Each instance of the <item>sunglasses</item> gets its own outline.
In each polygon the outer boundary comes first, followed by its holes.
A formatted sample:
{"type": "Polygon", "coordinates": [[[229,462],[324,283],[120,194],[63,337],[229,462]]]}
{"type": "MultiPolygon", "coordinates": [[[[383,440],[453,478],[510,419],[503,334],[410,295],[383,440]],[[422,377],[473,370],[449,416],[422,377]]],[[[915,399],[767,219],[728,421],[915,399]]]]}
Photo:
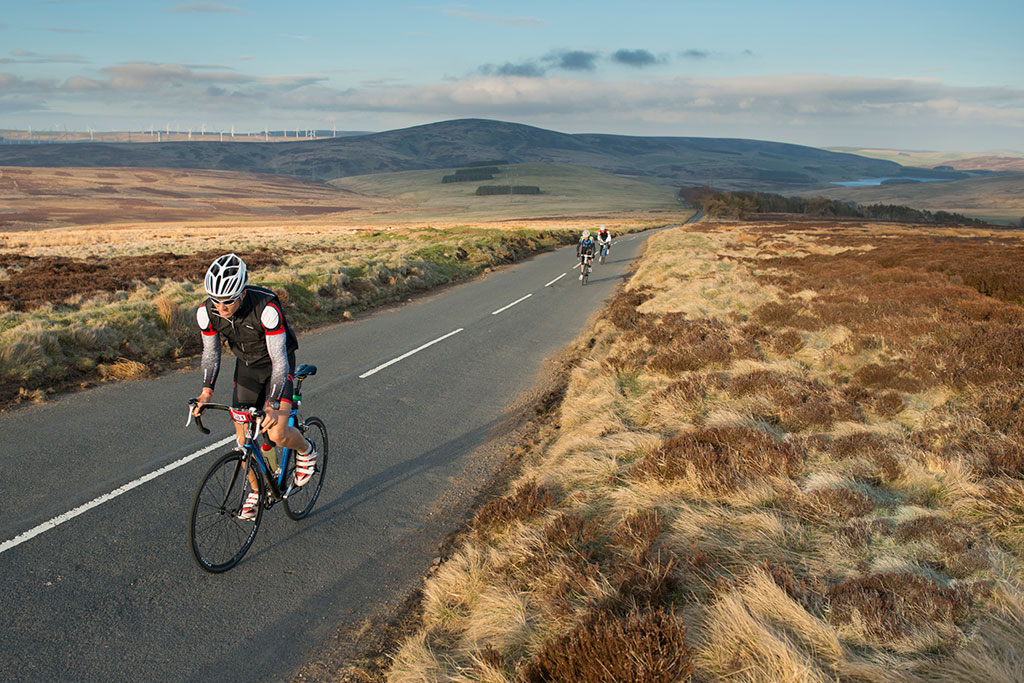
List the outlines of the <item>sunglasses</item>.
{"type": "Polygon", "coordinates": [[[227,307],[231,305],[240,300],[241,296],[237,296],[229,299],[217,299],[210,296],[210,301],[216,306],[227,307]]]}

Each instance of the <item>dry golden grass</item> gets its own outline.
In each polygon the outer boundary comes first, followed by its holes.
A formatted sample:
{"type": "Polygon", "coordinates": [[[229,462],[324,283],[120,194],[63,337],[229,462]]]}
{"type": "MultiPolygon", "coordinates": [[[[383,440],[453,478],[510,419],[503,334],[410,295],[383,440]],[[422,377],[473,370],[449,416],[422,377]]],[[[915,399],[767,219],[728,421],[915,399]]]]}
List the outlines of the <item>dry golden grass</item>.
{"type": "Polygon", "coordinates": [[[1024,324],[1016,262],[1022,244],[1001,233],[845,223],[838,227],[805,222],[793,226],[718,223],[671,231],[653,238],[640,268],[587,336],[560,411],[557,436],[530,454],[510,495],[485,507],[462,548],[428,585],[422,629],[400,650],[388,680],[605,680],[630,650],[643,662],[655,641],[689,654],[670,679],[629,670],[629,680],[856,681],[1021,680],[1024,645],[1024,427],[1020,345],[1024,324]],[[622,645],[614,651],[601,645],[612,636],[622,645]],[[484,635],[495,644],[484,653],[480,643],[484,635]]]}
{"type": "MultiPolygon", "coordinates": [[[[203,220],[201,210],[182,223],[146,222],[0,233],[0,407],[97,381],[111,381],[140,375],[112,365],[119,357],[147,365],[155,372],[198,351],[198,337],[192,321],[194,308],[204,296],[196,287],[213,256],[230,251],[241,254],[251,266],[253,281],[276,290],[285,305],[291,325],[299,330],[320,323],[351,318],[353,313],[410,296],[575,240],[580,220],[516,218],[473,224],[409,224],[403,227],[375,223],[359,226],[322,213],[299,222],[275,220],[203,220]]],[[[178,171],[143,169],[93,169],[96,178],[126,185],[125,176],[157,187],[184,180],[205,188],[205,195],[242,190],[243,180],[227,174],[177,176],[178,171]]],[[[88,182],[99,182],[80,168],[81,177],[57,175],[56,192],[82,193],[83,200],[91,196],[88,182]]],[[[602,217],[618,235],[652,226],[640,213],[632,213],[620,220],[602,217]]],[[[290,180],[262,178],[247,192],[288,195],[290,180]]],[[[331,194],[339,190],[310,185],[308,191],[331,194]]],[[[21,168],[19,186],[24,191],[24,178],[36,176],[21,168]]],[[[686,220],[683,216],[662,215],[659,220],[686,220]]]]}

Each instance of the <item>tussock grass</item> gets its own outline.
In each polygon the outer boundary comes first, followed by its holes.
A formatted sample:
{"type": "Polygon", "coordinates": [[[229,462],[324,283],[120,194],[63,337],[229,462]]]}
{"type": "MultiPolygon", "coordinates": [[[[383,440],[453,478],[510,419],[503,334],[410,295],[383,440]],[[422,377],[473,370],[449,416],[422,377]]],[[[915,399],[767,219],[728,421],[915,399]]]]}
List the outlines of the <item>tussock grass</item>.
{"type": "MultiPolygon", "coordinates": [[[[0,249],[0,263],[8,263],[0,279],[0,405],[91,382],[143,377],[198,352],[201,345],[193,316],[204,296],[200,282],[212,255],[233,249],[251,262],[251,280],[279,293],[292,326],[298,330],[336,320],[446,284],[464,280],[484,271],[575,240],[576,230],[543,222],[531,227],[499,226],[417,227],[397,230],[305,229],[257,228],[229,231],[224,225],[208,231],[198,225],[185,229],[153,227],[146,232],[133,229],[48,231],[24,234],[25,245],[11,251],[0,249]],[[19,278],[35,278],[27,288],[17,288],[19,278]],[[24,297],[38,294],[46,287],[42,302],[24,297]]],[[[612,229],[635,230],[638,223],[612,229]]]]}
{"type": "Polygon", "coordinates": [[[844,223],[840,229],[805,222],[793,225],[719,223],[671,231],[653,238],[641,266],[582,344],[557,421],[557,435],[530,454],[509,494],[482,509],[461,550],[427,586],[429,596],[447,590],[495,597],[501,621],[463,607],[457,624],[426,603],[421,629],[399,652],[388,680],[482,680],[508,680],[665,680],[657,667],[622,669],[622,661],[645,662],[666,642],[685,657],[657,656],[658,665],[678,666],[667,680],[814,681],[888,681],[1019,680],[1024,666],[1024,423],[1019,342],[1024,326],[1014,267],[996,251],[1016,254],[1019,242],[994,233],[844,223]],[[482,655],[475,627],[499,644],[482,655]]]}

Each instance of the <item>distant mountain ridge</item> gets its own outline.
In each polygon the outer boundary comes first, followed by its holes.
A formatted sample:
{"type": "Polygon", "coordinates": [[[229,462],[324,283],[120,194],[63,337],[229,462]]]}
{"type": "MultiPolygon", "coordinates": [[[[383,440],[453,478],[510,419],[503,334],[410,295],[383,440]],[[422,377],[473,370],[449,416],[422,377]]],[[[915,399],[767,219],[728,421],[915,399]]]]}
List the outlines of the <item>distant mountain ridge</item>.
{"type": "Polygon", "coordinates": [[[482,119],[459,119],[366,135],[297,142],[183,142],[130,144],[90,143],[35,145],[0,145],[0,166],[104,166],[197,168],[280,174],[321,181],[342,177],[396,171],[452,168],[474,162],[503,160],[509,163],[550,162],[574,164],[673,186],[711,183],[716,188],[776,190],[805,188],[830,182],[882,176],[963,177],[967,174],[906,167],[892,162],[786,143],[722,138],[621,136],[601,134],[568,134],[520,124],[482,119]]]}

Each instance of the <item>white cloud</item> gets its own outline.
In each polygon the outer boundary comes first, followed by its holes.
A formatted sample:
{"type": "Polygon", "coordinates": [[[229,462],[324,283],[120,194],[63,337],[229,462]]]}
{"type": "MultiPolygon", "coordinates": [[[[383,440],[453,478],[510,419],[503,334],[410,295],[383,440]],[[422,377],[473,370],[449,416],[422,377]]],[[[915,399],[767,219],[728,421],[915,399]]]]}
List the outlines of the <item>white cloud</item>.
{"type": "Polygon", "coordinates": [[[42,54],[26,50],[16,49],[9,53],[14,58],[4,58],[0,59],[0,63],[15,64],[41,64],[64,63],[84,63],[88,61],[83,57],[79,55],[69,54],[42,54]]]}
{"type": "Polygon", "coordinates": [[[176,111],[206,117],[229,116],[238,121],[251,116],[262,128],[262,121],[317,120],[332,115],[359,128],[406,125],[450,118],[483,117],[517,121],[569,131],[594,131],[657,135],[701,135],[785,140],[810,144],[912,144],[934,148],[954,139],[971,139],[990,147],[1024,148],[1024,90],[1008,88],[950,86],[935,78],[865,78],[811,74],[787,74],[749,78],[662,78],[615,80],[567,77],[480,76],[414,86],[378,78],[347,89],[332,86],[329,77],[320,74],[260,75],[243,74],[223,67],[137,62],[100,69],[98,75],[82,74],[63,81],[31,80],[0,73],[0,109],[26,108],[26,97],[36,96],[39,108],[82,110],[89,108],[161,112],[176,111]]]}
{"type": "Polygon", "coordinates": [[[177,13],[223,13],[240,14],[244,13],[242,9],[221,3],[214,3],[207,2],[203,3],[186,3],[178,4],[167,8],[163,11],[177,13]]]}
{"type": "Polygon", "coordinates": [[[464,9],[446,9],[441,12],[446,15],[459,17],[482,23],[492,23],[531,28],[543,26],[544,24],[543,20],[527,17],[498,17],[486,15],[464,9]]]}

